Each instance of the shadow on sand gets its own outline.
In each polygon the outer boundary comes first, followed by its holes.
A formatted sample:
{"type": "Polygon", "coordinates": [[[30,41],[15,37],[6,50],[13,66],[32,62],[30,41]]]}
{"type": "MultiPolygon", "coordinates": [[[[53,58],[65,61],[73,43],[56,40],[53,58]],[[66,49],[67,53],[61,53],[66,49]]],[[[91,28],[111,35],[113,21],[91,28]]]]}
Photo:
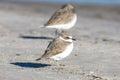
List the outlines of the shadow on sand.
{"type": "Polygon", "coordinates": [[[35,36],[19,36],[20,38],[29,39],[54,39],[52,37],[48,37],[42,36],[39,37],[35,36]]]}
{"type": "Polygon", "coordinates": [[[52,66],[49,64],[45,64],[39,63],[27,62],[12,62],[14,63],[9,63],[11,64],[22,67],[29,68],[38,68],[43,67],[52,66]]]}

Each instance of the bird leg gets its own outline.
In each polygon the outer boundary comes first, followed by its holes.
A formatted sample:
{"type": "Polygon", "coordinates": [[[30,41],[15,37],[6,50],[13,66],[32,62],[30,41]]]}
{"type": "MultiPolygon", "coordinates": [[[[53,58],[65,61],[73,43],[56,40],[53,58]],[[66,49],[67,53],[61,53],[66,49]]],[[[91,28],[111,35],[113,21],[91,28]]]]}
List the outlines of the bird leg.
{"type": "Polygon", "coordinates": [[[64,30],[60,29],[56,29],[55,34],[55,38],[58,38],[62,32],[66,32],[64,30]]]}
{"type": "Polygon", "coordinates": [[[58,29],[56,29],[55,34],[55,38],[59,37],[58,36],[58,29]]]}
{"type": "Polygon", "coordinates": [[[56,29],[55,34],[55,38],[59,37],[60,33],[61,35],[62,30],[60,29],[56,29]]]}

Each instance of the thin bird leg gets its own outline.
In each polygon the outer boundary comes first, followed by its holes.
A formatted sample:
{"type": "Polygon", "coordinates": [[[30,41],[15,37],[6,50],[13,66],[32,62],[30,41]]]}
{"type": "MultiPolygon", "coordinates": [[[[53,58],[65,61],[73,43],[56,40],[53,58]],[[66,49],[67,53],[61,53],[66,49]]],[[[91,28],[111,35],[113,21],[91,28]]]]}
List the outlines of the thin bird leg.
{"type": "Polygon", "coordinates": [[[58,35],[60,35],[63,31],[64,30],[60,29],[58,31],[58,35]]]}
{"type": "Polygon", "coordinates": [[[60,30],[56,29],[55,33],[55,37],[56,39],[59,35],[59,31],[60,30]]]}
{"type": "Polygon", "coordinates": [[[60,36],[60,34],[64,31],[61,29],[56,29],[55,34],[56,39],[58,36],[60,36]]]}

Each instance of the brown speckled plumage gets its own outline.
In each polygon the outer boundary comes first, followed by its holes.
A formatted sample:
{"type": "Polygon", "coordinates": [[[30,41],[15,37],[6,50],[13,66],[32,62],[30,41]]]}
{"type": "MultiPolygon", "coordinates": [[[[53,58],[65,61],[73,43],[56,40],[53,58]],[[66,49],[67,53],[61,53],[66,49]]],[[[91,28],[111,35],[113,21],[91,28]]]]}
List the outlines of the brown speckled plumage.
{"type": "Polygon", "coordinates": [[[75,14],[75,10],[73,6],[70,4],[66,4],[62,6],[61,9],[57,10],[54,14],[44,26],[49,26],[56,25],[69,23],[73,18],[75,14]]]}

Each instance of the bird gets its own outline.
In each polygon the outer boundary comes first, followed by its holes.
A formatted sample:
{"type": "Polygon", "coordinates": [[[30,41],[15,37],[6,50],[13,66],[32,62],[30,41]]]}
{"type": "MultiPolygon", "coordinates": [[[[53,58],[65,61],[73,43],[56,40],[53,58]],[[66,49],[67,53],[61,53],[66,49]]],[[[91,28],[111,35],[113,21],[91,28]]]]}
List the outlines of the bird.
{"type": "Polygon", "coordinates": [[[61,60],[69,55],[70,55],[71,51],[72,53],[73,47],[73,40],[77,40],[75,39],[69,34],[63,31],[62,31],[58,38],[52,39],[54,40],[50,42],[47,48],[42,56],[36,59],[36,61],[40,60],[44,58],[49,58],[55,61],[61,60]]]}
{"type": "Polygon", "coordinates": [[[75,24],[77,20],[77,15],[75,11],[75,7],[74,9],[73,5],[69,4],[64,4],[61,8],[56,11],[52,16],[44,25],[45,28],[55,28],[56,29],[55,34],[56,35],[60,34],[59,33],[59,31],[62,32],[62,30],[66,30],[72,28],[75,24]]]}

